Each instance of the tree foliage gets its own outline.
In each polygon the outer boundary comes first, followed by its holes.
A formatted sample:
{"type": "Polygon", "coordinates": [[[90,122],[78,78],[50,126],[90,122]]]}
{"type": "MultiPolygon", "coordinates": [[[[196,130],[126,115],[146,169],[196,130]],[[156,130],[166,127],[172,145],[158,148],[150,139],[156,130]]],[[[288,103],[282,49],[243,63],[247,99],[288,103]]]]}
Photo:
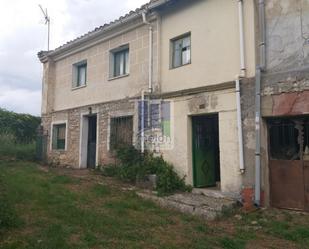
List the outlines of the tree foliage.
{"type": "Polygon", "coordinates": [[[12,135],[14,138],[16,143],[29,143],[33,142],[36,137],[36,134],[38,126],[40,125],[41,119],[42,118],[34,116],[27,114],[20,114],[8,111],[4,109],[0,108],[0,135],[12,135]]]}

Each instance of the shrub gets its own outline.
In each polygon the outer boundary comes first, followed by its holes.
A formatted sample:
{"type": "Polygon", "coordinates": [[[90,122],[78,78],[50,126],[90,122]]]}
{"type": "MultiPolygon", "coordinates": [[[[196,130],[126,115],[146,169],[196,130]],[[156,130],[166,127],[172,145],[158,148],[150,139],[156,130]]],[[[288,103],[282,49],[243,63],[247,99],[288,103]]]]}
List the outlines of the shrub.
{"type": "Polygon", "coordinates": [[[102,174],[105,176],[110,177],[114,177],[118,176],[119,172],[119,167],[117,165],[113,164],[108,164],[110,165],[106,165],[102,167],[101,168],[102,174]]]}
{"type": "Polygon", "coordinates": [[[192,189],[185,184],[185,178],[180,178],[178,174],[175,171],[173,165],[168,163],[161,157],[156,157],[151,153],[147,152],[143,155],[137,150],[132,146],[127,147],[122,147],[116,150],[116,157],[120,160],[119,164],[115,165],[110,165],[103,167],[103,174],[107,176],[116,176],[122,180],[133,182],[139,179],[143,179],[147,175],[153,174],[157,175],[156,189],[159,195],[170,194],[177,191],[189,191],[192,189]]]}
{"type": "Polygon", "coordinates": [[[160,195],[172,193],[178,190],[181,191],[187,191],[188,189],[185,183],[185,178],[180,178],[176,172],[174,170],[173,166],[167,163],[166,163],[161,165],[161,166],[156,174],[158,175],[157,184],[157,190],[160,195]]]}
{"type": "Polygon", "coordinates": [[[25,144],[30,143],[31,143],[35,140],[36,136],[36,130],[41,122],[41,118],[26,114],[20,114],[8,111],[0,108],[0,135],[5,134],[11,134],[15,137],[16,142],[25,144]]]}

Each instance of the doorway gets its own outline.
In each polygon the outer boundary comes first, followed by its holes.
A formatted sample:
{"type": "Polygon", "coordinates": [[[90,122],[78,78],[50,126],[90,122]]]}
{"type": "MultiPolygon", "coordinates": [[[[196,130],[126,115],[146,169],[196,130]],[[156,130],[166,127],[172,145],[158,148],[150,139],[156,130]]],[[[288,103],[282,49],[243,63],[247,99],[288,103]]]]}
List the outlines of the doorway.
{"type": "Polygon", "coordinates": [[[97,119],[97,115],[95,114],[87,115],[87,114],[81,116],[81,123],[80,144],[80,154],[79,167],[84,169],[87,168],[95,168],[97,164],[97,141],[97,132],[98,128],[97,119]]]}
{"type": "Polygon", "coordinates": [[[269,144],[269,170],[270,174],[269,178],[270,182],[270,196],[271,206],[279,208],[302,210],[309,211],[309,117],[296,117],[294,118],[275,118],[268,120],[269,144]]]}
{"type": "Polygon", "coordinates": [[[219,131],[218,114],[210,114],[212,115],[194,116],[192,118],[192,137],[193,169],[193,183],[194,187],[200,188],[207,187],[216,187],[220,186],[220,163],[219,140],[219,131]]]}
{"type": "Polygon", "coordinates": [[[87,168],[91,168],[94,169],[96,165],[96,157],[97,139],[97,117],[96,115],[94,116],[89,116],[88,119],[88,134],[87,153],[87,168]]]}

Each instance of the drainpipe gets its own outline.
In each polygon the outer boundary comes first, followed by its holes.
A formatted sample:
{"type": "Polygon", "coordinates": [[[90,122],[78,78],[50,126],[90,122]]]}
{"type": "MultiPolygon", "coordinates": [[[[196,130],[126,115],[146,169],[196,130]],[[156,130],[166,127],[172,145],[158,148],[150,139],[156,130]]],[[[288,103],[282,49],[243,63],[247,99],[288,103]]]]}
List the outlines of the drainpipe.
{"type": "Polygon", "coordinates": [[[141,144],[141,153],[144,153],[145,149],[144,136],[145,135],[144,132],[144,123],[145,119],[144,115],[145,107],[145,101],[144,103],[145,97],[145,92],[146,91],[142,90],[141,97],[141,142],[140,140],[141,144]]]}
{"type": "Polygon", "coordinates": [[[152,67],[153,55],[153,45],[152,47],[153,41],[153,28],[151,23],[147,21],[146,14],[145,10],[144,12],[142,12],[143,23],[149,27],[149,63],[148,67],[149,71],[148,80],[148,89],[149,93],[152,93],[153,90],[152,83],[153,65],[152,67]]]}
{"type": "Polygon", "coordinates": [[[236,93],[237,115],[238,134],[239,154],[239,160],[240,166],[239,164],[241,174],[245,173],[244,157],[243,140],[243,136],[242,117],[241,119],[242,111],[241,106],[240,85],[240,80],[246,76],[245,57],[244,27],[243,12],[243,2],[242,0],[238,0],[239,25],[239,30],[240,52],[240,75],[236,78],[235,82],[236,88],[236,93]]]}
{"type": "Polygon", "coordinates": [[[240,79],[236,79],[236,94],[237,112],[237,116],[238,132],[238,136],[239,152],[240,170],[241,174],[243,174],[245,173],[244,156],[243,141],[242,120],[241,116],[242,112],[241,106],[240,87],[240,79]]]}
{"type": "MultiPolygon", "coordinates": [[[[152,47],[153,41],[153,28],[151,23],[147,21],[147,16],[146,18],[147,11],[143,11],[142,14],[143,23],[149,27],[149,58],[148,73],[149,71],[148,78],[148,92],[150,95],[153,91],[152,81],[153,69],[153,45],[152,47]]],[[[145,126],[144,128],[145,120],[145,90],[142,90],[141,97],[142,102],[141,105],[141,152],[144,153],[145,149],[145,130],[144,132],[145,126]]],[[[149,112],[148,110],[148,114],[149,116],[149,112]]]]}
{"type": "Polygon", "coordinates": [[[259,0],[259,20],[260,34],[261,40],[259,45],[260,55],[260,65],[257,66],[256,73],[256,93],[255,114],[255,128],[256,138],[255,161],[255,194],[254,201],[256,206],[260,206],[261,202],[260,198],[261,194],[261,137],[261,133],[260,129],[261,125],[261,73],[265,70],[266,66],[266,40],[265,15],[265,0],[259,0]]]}

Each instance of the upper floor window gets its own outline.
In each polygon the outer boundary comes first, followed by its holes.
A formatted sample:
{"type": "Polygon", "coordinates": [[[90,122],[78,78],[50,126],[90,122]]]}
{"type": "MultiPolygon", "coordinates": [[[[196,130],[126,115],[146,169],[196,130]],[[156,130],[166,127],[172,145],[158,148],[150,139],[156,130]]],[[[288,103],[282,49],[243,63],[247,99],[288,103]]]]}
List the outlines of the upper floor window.
{"type": "Polygon", "coordinates": [[[77,63],[73,65],[73,88],[81,87],[86,85],[87,77],[87,61],[84,61],[77,63]]]}
{"type": "Polygon", "coordinates": [[[189,33],[176,38],[175,38],[171,40],[171,46],[172,52],[171,57],[172,61],[171,64],[171,68],[176,68],[191,63],[191,34],[189,33]]]}
{"type": "Polygon", "coordinates": [[[110,63],[111,61],[110,76],[111,78],[116,77],[127,75],[129,74],[129,47],[130,46],[126,45],[112,51],[111,52],[111,58],[110,63]]]}
{"type": "Polygon", "coordinates": [[[55,150],[65,150],[66,138],[66,123],[62,123],[64,124],[57,124],[53,125],[52,138],[52,148],[55,150]]]}

